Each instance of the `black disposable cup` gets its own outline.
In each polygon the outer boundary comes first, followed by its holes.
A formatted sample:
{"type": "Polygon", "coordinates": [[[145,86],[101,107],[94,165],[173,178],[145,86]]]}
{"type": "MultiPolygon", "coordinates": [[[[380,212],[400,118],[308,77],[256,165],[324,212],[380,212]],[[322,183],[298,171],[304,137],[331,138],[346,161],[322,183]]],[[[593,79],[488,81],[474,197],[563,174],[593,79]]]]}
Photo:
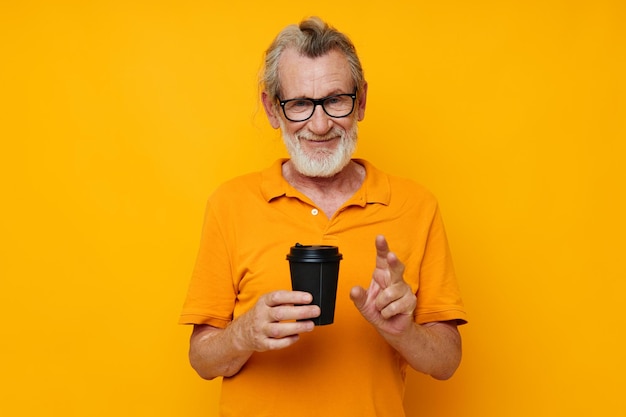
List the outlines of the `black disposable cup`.
{"type": "Polygon", "coordinates": [[[317,325],[333,324],[335,308],[339,266],[342,256],[336,246],[314,245],[303,245],[296,243],[291,249],[286,258],[289,262],[292,286],[293,291],[303,291],[312,294],[313,300],[311,304],[320,306],[321,311],[320,316],[311,320],[317,325]]]}

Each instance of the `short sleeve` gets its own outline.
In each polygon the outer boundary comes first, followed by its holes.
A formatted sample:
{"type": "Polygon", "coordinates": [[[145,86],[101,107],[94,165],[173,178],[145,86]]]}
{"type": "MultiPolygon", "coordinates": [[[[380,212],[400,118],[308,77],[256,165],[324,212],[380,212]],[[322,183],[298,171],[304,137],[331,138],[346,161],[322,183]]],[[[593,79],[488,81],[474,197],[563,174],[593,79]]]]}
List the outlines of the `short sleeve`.
{"type": "Polygon", "coordinates": [[[190,282],[187,295],[179,321],[180,324],[207,324],[221,328],[225,328],[232,319],[236,296],[236,292],[233,284],[231,260],[224,234],[213,205],[210,200],[206,208],[200,243],[195,265],[190,282]]]}

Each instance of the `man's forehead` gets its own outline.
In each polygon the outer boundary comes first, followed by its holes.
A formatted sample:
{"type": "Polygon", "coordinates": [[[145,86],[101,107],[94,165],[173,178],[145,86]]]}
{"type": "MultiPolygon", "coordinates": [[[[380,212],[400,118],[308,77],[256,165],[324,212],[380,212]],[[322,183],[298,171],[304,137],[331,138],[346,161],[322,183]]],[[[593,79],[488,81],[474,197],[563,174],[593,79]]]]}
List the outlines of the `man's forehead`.
{"type": "Polygon", "coordinates": [[[303,95],[312,94],[311,89],[316,93],[331,94],[337,92],[348,92],[343,90],[353,88],[352,83],[350,67],[347,59],[343,53],[333,50],[322,56],[313,58],[302,55],[293,48],[289,48],[282,53],[278,68],[282,94],[303,95]]]}

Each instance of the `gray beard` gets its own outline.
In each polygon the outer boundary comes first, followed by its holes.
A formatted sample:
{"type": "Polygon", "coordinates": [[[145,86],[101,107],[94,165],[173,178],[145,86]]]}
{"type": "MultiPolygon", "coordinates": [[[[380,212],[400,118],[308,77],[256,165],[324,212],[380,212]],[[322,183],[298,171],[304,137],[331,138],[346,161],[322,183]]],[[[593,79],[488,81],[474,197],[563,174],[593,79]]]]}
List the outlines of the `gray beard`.
{"type": "Polygon", "coordinates": [[[289,135],[285,133],[284,124],[281,118],[280,122],[283,140],[286,146],[291,159],[292,164],[299,173],[308,177],[331,177],[339,173],[349,164],[356,149],[358,128],[356,121],[348,132],[336,127],[331,130],[327,135],[320,137],[309,132],[296,133],[295,135],[289,135]],[[320,150],[316,151],[312,154],[307,154],[302,148],[300,144],[300,140],[313,139],[323,140],[326,138],[335,137],[340,135],[340,142],[334,151],[324,150],[320,150]]]}

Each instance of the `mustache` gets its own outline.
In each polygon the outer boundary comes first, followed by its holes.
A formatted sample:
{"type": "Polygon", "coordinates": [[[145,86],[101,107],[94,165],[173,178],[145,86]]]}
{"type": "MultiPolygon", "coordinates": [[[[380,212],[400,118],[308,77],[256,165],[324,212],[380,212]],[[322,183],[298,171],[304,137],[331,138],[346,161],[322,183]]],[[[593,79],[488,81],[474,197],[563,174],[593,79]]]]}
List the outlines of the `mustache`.
{"type": "Polygon", "coordinates": [[[299,139],[303,139],[313,141],[324,141],[336,138],[337,137],[341,137],[341,138],[345,137],[346,132],[342,129],[335,127],[327,133],[321,136],[313,133],[309,131],[304,131],[296,133],[296,137],[299,139]]]}

